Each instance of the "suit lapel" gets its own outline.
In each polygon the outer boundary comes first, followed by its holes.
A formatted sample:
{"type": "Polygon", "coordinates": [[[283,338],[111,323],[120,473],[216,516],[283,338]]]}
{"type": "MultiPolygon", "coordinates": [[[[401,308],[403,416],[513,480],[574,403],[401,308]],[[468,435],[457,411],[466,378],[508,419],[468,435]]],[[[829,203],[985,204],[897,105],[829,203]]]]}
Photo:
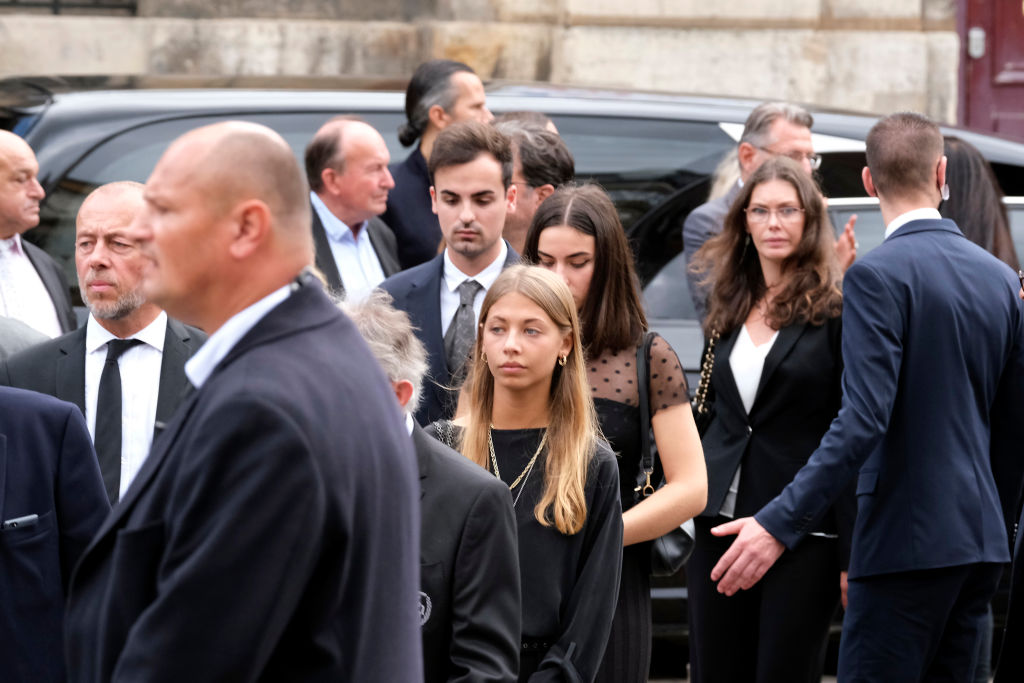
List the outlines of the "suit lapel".
{"type": "Polygon", "coordinates": [[[69,296],[54,263],[54,268],[43,258],[47,256],[43,250],[28,242],[23,240],[25,254],[42,281],[51,301],[57,316],[60,327],[64,333],[76,329],[73,311],[68,311],[66,307],[70,305],[69,296]],[[62,307],[61,302],[67,302],[62,307]]]}
{"type": "Polygon", "coordinates": [[[183,325],[174,320],[168,318],[162,355],[155,422],[165,425],[174,414],[175,410],[185,396],[190,386],[184,371],[184,366],[189,357],[189,349],[187,345],[190,335],[183,325]]]}
{"type": "Polygon", "coordinates": [[[714,384],[715,392],[714,401],[723,400],[731,402],[740,414],[746,414],[729,362],[729,358],[742,327],[737,327],[732,333],[720,339],[715,349],[714,367],[713,374],[716,380],[714,384]]]}
{"type": "Polygon", "coordinates": [[[340,294],[345,292],[327,235],[315,207],[311,207],[312,215],[312,231],[315,249],[315,265],[324,275],[327,280],[330,289],[340,294]]]}
{"type": "MultiPolygon", "coordinates": [[[[401,270],[396,253],[389,247],[387,235],[391,230],[381,219],[374,217],[367,221],[366,228],[370,241],[385,277],[389,277],[401,270]]],[[[395,240],[392,232],[391,239],[395,240]]]]}
{"type": "Polygon", "coordinates": [[[56,361],[55,395],[59,399],[73,403],[85,414],[85,372],[86,332],[87,326],[83,325],[65,338],[59,348],[61,354],[56,361]]]}
{"type": "Polygon", "coordinates": [[[756,407],[765,387],[783,359],[790,353],[798,340],[807,328],[807,324],[793,324],[780,329],[776,339],[765,360],[751,412],[756,407]]]}
{"type": "Polygon", "coordinates": [[[449,373],[443,342],[442,325],[440,309],[440,294],[443,284],[443,255],[439,255],[431,262],[433,266],[421,281],[413,282],[409,295],[410,309],[422,311],[420,318],[422,322],[422,339],[426,346],[430,363],[431,376],[435,381],[447,382],[449,373]]]}
{"type": "Polygon", "coordinates": [[[425,495],[426,485],[426,481],[429,477],[429,460],[428,456],[430,448],[428,440],[432,438],[427,435],[419,425],[414,422],[412,433],[411,435],[418,463],[419,474],[421,493],[421,501],[425,495]]]}

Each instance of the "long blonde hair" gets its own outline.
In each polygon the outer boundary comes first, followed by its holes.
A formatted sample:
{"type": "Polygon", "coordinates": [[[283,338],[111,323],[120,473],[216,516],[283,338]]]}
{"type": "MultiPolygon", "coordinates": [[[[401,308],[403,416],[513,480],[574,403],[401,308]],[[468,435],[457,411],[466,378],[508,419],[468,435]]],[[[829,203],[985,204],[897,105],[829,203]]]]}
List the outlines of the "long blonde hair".
{"type": "Polygon", "coordinates": [[[466,426],[461,435],[459,450],[470,460],[487,469],[489,465],[489,431],[493,413],[494,379],[481,353],[483,332],[490,308],[507,293],[519,293],[540,307],[564,335],[571,333],[572,345],[564,366],[552,365],[553,376],[548,403],[547,455],[544,467],[544,491],[533,512],[541,526],[555,526],[562,534],[573,535],[582,529],[587,513],[584,490],[589,464],[594,454],[599,432],[582,350],[579,321],[574,302],[568,287],[557,275],[537,266],[518,265],[506,269],[489,289],[482,304],[475,348],[463,390],[470,406],[466,426]]]}

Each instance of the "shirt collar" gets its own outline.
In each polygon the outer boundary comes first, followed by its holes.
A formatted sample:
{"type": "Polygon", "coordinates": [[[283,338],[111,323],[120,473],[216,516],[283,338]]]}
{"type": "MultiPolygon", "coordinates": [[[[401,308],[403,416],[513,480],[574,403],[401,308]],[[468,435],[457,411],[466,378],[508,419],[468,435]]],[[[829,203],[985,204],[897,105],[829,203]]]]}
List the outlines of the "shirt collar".
{"type": "Polygon", "coordinates": [[[461,283],[467,279],[474,280],[483,286],[484,290],[488,290],[503,270],[508,251],[508,244],[502,238],[501,243],[501,249],[496,259],[474,277],[464,273],[452,262],[447,247],[444,252],[444,281],[449,291],[454,292],[461,283]]]}
{"type": "MultiPolygon", "coordinates": [[[[167,324],[167,312],[161,311],[151,323],[128,338],[139,340],[161,352],[163,351],[167,324]]],[[[86,336],[86,353],[92,353],[102,348],[110,341],[119,338],[103,326],[91,313],[87,321],[86,336]]]]}
{"type": "Polygon", "coordinates": [[[406,412],[405,417],[405,422],[407,431],[410,436],[412,435],[414,426],[414,421],[412,415],[406,412]]]}
{"type": "Polygon", "coordinates": [[[20,255],[24,254],[24,249],[21,243],[21,239],[20,234],[17,233],[9,238],[0,240],[0,252],[7,251],[14,255],[20,255]]]}
{"type": "Polygon", "coordinates": [[[274,308],[290,296],[291,284],[282,287],[234,315],[212,335],[207,340],[185,365],[185,372],[192,385],[198,389],[209,377],[217,366],[243,337],[274,308]]]}
{"type": "Polygon", "coordinates": [[[912,221],[928,219],[942,219],[941,215],[937,209],[931,208],[918,208],[902,214],[898,216],[887,225],[885,232],[885,239],[887,239],[897,230],[904,225],[912,221]]]}
{"type": "Polygon", "coordinates": [[[330,210],[316,193],[311,191],[310,195],[312,204],[320,219],[329,239],[334,242],[351,241],[355,241],[361,236],[367,233],[361,228],[366,226],[366,220],[359,224],[360,229],[357,234],[354,234],[349,227],[335,215],[330,210]]]}

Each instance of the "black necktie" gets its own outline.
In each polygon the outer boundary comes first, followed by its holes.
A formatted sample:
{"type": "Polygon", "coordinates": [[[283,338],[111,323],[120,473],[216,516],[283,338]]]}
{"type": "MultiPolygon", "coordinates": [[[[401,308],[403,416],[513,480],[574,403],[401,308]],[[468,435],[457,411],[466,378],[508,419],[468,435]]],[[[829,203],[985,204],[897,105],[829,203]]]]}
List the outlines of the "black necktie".
{"type": "Polygon", "coordinates": [[[119,497],[121,448],[122,442],[122,385],[118,362],[119,357],[128,349],[143,342],[136,339],[112,339],[107,346],[107,355],[99,383],[95,429],[95,446],[104,483],[111,504],[116,503],[119,497]]]}
{"type": "Polygon", "coordinates": [[[463,370],[468,356],[476,337],[476,318],[473,306],[476,294],[483,289],[482,285],[474,280],[468,279],[458,285],[457,289],[460,295],[460,304],[450,323],[444,338],[444,342],[449,369],[451,373],[453,382],[461,381],[463,374],[463,370]]]}

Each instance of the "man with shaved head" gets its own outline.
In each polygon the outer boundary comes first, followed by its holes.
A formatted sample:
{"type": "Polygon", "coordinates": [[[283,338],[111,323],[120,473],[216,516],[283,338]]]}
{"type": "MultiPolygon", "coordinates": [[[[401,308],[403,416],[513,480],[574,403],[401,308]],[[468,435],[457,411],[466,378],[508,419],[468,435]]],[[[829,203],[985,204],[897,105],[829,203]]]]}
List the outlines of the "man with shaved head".
{"type": "Polygon", "coordinates": [[[145,187],[145,205],[130,234],[147,260],[142,290],[146,299],[212,335],[184,369],[195,390],[157,439],[143,467],[82,558],[76,570],[68,606],[68,666],[71,681],[414,681],[422,678],[418,614],[418,488],[414,456],[389,385],[355,328],[332,304],[307,268],[313,261],[308,187],[287,142],[271,130],[253,123],[227,122],[192,130],[174,142],[158,162],[145,187]]]}
{"type": "Polygon", "coordinates": [[[351,300],[362,299],[386,278],[400,270],[394,233],[378,216],[385,211],[389,191],[395,186],[388,167],[390,156],[384,140],[373,127],[352,117],[343,116],[332,119],[319,130],[306,148],[305,162],[312,206],[312,231],[316,253],[316,264],[332,290],[351,300]]]}
{"type": "Polygon", "coordinates": [[[31,148],[21,137],[0,129],[0,315],[17,319],[51,338],[74,329],[77,325],[71,302],[66,278],[58,265],[41,249],[21,239],[21,234],[38,225],[44,191],[37,179],[38,164],[31,148]]]}
{"type": "Polygon", "coordinates": [[[79,287],[90,314],[86,326],[15,355],[0,367],[0,383],[49,394],[77,405],[87,418],[110,503],[117,502],[148,455],[155,432],[170,419],[189,388],[183,365],[207,337],[200,331],[169,318],[158,306],[146,300],[142,292],[142,273],[147,261],[129,235],[130,225],[143,208],[143,184],[132,182],[116,182],[99,187],[86,197],[77,215],[75,256],[79,287]]]}

